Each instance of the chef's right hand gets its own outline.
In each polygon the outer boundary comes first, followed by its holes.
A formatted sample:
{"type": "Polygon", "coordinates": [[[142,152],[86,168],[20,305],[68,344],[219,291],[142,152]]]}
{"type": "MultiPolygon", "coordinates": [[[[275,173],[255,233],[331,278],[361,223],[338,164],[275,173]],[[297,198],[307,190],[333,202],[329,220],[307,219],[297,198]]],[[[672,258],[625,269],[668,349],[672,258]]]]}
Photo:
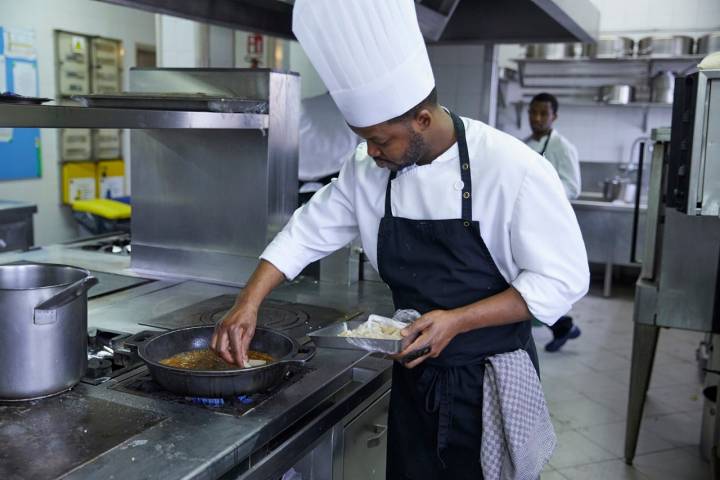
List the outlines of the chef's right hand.
{"type": "Polygon", "coordinates": [[[257,316],[258,308],[244,304],[236,304],[232,309],[227,312],[223,318],[217,325],[211,341],[211,348],[226,361],[242,367],[248,359],[248,355],[250,343],[254,335],[257,321],[257,316]]]}

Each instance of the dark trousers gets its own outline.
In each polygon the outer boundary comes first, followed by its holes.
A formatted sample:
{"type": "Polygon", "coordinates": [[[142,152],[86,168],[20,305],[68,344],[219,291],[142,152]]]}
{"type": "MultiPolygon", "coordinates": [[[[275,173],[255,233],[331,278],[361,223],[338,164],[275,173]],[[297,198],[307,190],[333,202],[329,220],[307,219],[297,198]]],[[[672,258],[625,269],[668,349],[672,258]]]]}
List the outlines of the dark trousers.
{"type": "Polygon", "coordinates": [[[552,331],[555,338],[562,337],[569,333],[573,326],[573,322],[572,317],[568,316],[562,316],[553,326],[549,327],[552,331]]]}

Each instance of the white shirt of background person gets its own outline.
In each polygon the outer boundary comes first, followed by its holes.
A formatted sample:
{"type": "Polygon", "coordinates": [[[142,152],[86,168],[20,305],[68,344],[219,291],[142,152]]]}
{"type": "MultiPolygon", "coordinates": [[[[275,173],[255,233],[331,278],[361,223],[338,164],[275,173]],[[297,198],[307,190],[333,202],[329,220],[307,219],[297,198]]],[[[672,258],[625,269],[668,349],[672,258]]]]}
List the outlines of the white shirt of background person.
{"type": "Polygon", "coordinates": [[[568,199],[576,199],[581,193],[581,181],[579,159],[576,147],[571,143],[554,128],[553,124],[557,118],[557,100],[549,94],[540,94],[532,99],[528,112],[529,121],[533,134],[524,141],[528,146],[546,158],[556,170],[564,188],[568,199]]]}

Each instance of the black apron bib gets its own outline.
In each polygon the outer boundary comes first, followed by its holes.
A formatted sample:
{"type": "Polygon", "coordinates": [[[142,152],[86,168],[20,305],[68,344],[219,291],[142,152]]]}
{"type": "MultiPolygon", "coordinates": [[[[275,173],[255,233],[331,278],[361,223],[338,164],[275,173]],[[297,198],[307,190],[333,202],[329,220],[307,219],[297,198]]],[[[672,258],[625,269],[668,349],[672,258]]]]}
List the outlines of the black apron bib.
{"type": "MultiPolygon", "coordinates": [[[[479,329],[456,336],[438,358],[427,360],[414,369],[408,369],[395,362],[390,406],[387,469],[387,479],[429,479],[444,478],[477,480],[482,477],[479,459],[480,454],[483,363],[488,356],[526,348],[537,369],[537,356],[532,338],[530,320],[509,325],[479,329]]],[[[467,305],[499,293],[509,288],[492,258],[482,238],[478,222],[472,220],[471,175],[464,125],[459,117],[451,113],[459,149],[462,190],[462,218],[446,220],[414,220],[392,216],[391,208],[391,183],[396,174],[392,171],[387,185],[384,216],[381,220],[378,235],[378,266],[381,277],[390,286],[396,309],[414,309],[423,314],[436,309],[452,309],[467,305]]]]}

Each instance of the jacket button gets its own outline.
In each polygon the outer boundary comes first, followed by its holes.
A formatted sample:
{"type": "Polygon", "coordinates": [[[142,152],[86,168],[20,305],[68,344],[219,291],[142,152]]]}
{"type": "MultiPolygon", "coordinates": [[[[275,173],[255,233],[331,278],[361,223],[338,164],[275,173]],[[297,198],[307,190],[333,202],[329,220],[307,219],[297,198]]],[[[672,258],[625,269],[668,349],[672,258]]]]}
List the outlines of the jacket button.
{"type": "Polygon", "coordinates": [[[466,199],[470,198],[470,192],[464,192],[463,194],[463,198],[466,199]]]}
{"type": "Polygon", "coordinates": [[[462,165],[462,169],[464,170],[468,170],[469,168],[469,163],[463,163],[462,165]]]}
{"type": "Polygon", "coordinates": [[[469,227],[470,226],[470,222],[466,221],[464,221],[463,224],[465,227],[469,227]]]}

